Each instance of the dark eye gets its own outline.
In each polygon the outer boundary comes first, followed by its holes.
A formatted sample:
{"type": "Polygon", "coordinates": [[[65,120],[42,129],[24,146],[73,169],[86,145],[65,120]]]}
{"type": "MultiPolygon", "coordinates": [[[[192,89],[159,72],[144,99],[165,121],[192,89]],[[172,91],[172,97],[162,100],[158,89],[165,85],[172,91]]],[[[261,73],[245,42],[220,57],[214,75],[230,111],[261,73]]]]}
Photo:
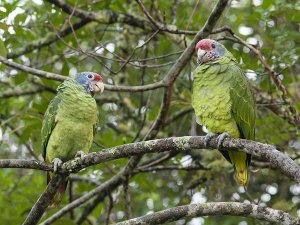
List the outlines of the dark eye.
{"type": "Polygon", "coordinates": [[[215,44],[212,44],[211,47],[214,48],[216,47],[215,44]]]}
{"type": "Polygon", "coordinates": [[[87,77],[90,79],[92,79],[94,76],[91,74],[90,73],[87,77]]]}

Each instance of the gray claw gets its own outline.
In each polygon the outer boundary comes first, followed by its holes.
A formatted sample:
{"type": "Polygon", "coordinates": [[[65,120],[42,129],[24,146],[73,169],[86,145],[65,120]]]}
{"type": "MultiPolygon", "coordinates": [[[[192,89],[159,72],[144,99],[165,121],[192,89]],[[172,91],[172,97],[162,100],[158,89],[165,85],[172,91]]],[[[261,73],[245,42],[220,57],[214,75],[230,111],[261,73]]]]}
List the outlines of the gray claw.
{"type": "Polygon", "coordinates": [[[75,158],[83,158],[86,154],[81,150],[77,152],[75,156],[75,158]]]}
{"type": "Polygon", "coordinates": [[[208,143],[210,140],[212,138],[216,136],[217,136],[217,134],[212,132],[211,132],[207,133],[207,135],[205,136],[204,143],[205,147],[207,147],[208,143]]]}
{"type": "Polygon", "coordinates": [[[225,138],[230,137],[230,135],[226,132],[225,132],[221,134],[217,137],[217,143],[218,149],[220,149],[225,138]]]}
{"type": "Polygon", "coordinates": [[[54,173],[56,173],[58,168],[59,167],[63,164],[62,160],[58,158],[54,158],[52,161],[53,165],[54,169],[53,167],[54,173]]]}

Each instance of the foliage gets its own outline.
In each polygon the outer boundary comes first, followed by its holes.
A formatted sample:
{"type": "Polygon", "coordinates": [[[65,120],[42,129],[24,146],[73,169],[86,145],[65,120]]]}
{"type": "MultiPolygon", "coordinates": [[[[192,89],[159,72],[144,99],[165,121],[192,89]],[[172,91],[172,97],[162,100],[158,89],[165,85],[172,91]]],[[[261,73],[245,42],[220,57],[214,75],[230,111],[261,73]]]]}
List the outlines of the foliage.
{"type": "MultiPolygon", "coordinates": [[[[167,32],[156,33],[136,1],[111,0],[97,1],[77,1],[77,8],[86,11],[110,11],[134,16],[146,22],[147,26],[143,28],[127,23],[90,22],[78,29],[74,28],[69,35],[57,37],[57,32],[83,20],[75,15],[69,15],[56,6],[46,1],[11,0],[0,2],[0,55],[9,57],[33,43],[41,43],[55,36],[57,40],[14,57],[13,61],[35,68],[68,76],[73,76],[80,71],[94,71],[102,74],[106,84],[134,86],[148,84],[162,80],[185,48],[185,44],[178,44],[183,39],[187,43],[192,39],[192,35],[171,34],[167,32]]],[[[132,218],[179,205],[200,202],[223,201],[253,202],[283,210],[295,216],[299,216],[300,186],[292,182],[277,171],[261,166],[264,162],[258,162],[252,168],[250,183],[247,192],[237,186],[233,178],[232,168],[217,151],[191,151],[185,154],[175,154],[169,159],[160,163],[161,166],[176,165],[181,166],[204,165],[209,170],[172,170],[138,173],[129,180],[131,214],[132,218]]],[[[287,91],[288,100],[296,110],[300,112],[299,49],[299,4],[291,0],[248,0],[244,1],[231,1],[217,27],[228,26],[240,37],[258,48],[271,68],[279,74],[279,78],[287,91]]],[[[22,71],[18,71],[1,64],[0,69],[0,93],[8,93],[8,97],[0,94],[0,158],[32,159],[36,156],[41,159],[40,131],[43,115],[60,82],[37,77],[22,71]],[[28,95],[23,91],[34,91],[28,95]]],[[[256,140],[274,145],[296,160],[299,158],[300,141],[293,114],[276,86],[258,59],[249,49],[240,43],[229,41],[230,34],[223,32],[209,36],[215,39],[220,39],[238,60],[251,81],[257,104],[256,140]]],[[[148,132],[159,111],[164,89],[159,89],[135,93],[105,91],[103,95],[97,97],[99,116],[99,122],[94,144],[91,151],[98,151],[104,148],[142,140],[148,132]]],[[[44,189],[46,184],[45,173],[37,170],[19,169],[0,169],[0,220],[1,224],[21,224],[44,189]]],[[[204,134],[200,126],[196,129],[191,108],[191,72],[196,68],[196,61],[194,57],[185,67],[174,84],[171,101],[165,124],[159,132],[157,138],[195,134],[204,134]]],[[[204,24],[216,1],[152,1],[148,0],[142,2],[155,19],[182,30],[198,31],[204,24]]],[[[127,159],[121,159],[87,168],[76,175],[102,183],[117,173],[126,165],[127,159]]],[[[219,216],[214,217],[180,220],[177,224],[226,224],[254,224],[253,219],[238,217],[219,216]]],[[[113,199],[113,206],[110,216],[110,223],[125,220],[125,210],[124,189],[122,185],[110,193],[113,199]]],[[[89,224],[104,224],[108,213],[109,198],[105,198],[88,217],[89,224]]],[[[81,181],[73,181],[72,189],[73,199],[93,189],[94,185],[81,181]]],[[[144,155],[141,163],[153,158],[156,154],[144,155]]],[[[76,219],[82,212],[82,207],[72,211],[76,219]]],[[[58,208],[46,211],[45,218],[53,214],[58,208]]],[[[70,220],[70,213],[56,223],[70,220]]],[[[62,204],[66,205],[69,201],[67,193],[62,204]]],[[[67,1],[70,5],[75,6],[75,1],[67,1]]]]}

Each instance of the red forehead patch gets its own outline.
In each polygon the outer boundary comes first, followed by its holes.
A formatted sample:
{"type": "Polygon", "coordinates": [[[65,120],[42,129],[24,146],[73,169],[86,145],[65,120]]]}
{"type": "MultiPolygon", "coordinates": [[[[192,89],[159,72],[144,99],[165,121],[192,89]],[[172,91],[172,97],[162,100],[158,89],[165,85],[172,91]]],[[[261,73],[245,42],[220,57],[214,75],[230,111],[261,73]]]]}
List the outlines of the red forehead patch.
{"type": "Polygon", "coordinates": [[[195,49],[198,50],[199,48],[207,51],[211,50],[211,46],[212,40],[210,39],[203,39],[199,41],[196,45],[195,49]]]}
{"type": "Polygon", "coordinates": [[[95,81],[99,81],[103,80],[102,76],[96,73],[94,73],[94,79],[95,81]]]}

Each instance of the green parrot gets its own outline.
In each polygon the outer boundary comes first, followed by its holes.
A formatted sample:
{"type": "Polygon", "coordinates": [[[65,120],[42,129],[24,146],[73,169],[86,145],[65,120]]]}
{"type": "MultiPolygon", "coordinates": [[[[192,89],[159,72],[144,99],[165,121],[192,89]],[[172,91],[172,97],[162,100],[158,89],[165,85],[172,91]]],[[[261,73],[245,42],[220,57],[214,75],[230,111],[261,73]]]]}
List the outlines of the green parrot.
{"type": "MultiPolygon", "coordinates": [[[[41,133],[43,149],[43,157],[46,162],[54,164],[54,172],[56,172],[58,167],[64,162],[72,159],[76,156],[82,157],[83,155],[88,153],[93,141],[93,136],[95,127],[97,120],[97,107],[95,99],[93,97],[95,92],[103,92],[104,88],[102,78],[99,74],[91,72],[82,72],[77,75],[75,79],[67,78],[57,89],[58,93],[52,100],[49,105],[44,117],[41,133]]],[[[67,187],[68,178],[62,182],[57,191],[51,204],[54,207],[59,204],[67,187]]],[[[50,172],[47,175],[47,184],[55,174],[50,172]]]]}
{"type": "MultiPolygon", "coordinates": [[[[218,135],[218,146],[220,146],[225,137],[232,136],[230,137],[254,140],[255,136],[255,102],[248,81],[233,55],[221,44],[211,39],[203,39],[197,43],[196,48],[198,66],[193,73],[193,84],[192,105],[196,115],[197,123],[206,127],[208,133],[205,139],[206,145],[212,136],[218,135]]],[[[251,160],[251,155],[243,152],[235,151],[228,151],[218,148],[223,155],[234,166],[236,182],[241,186],[247,187],[248,181],[248,173],[247,169],[251,160]]]]}

